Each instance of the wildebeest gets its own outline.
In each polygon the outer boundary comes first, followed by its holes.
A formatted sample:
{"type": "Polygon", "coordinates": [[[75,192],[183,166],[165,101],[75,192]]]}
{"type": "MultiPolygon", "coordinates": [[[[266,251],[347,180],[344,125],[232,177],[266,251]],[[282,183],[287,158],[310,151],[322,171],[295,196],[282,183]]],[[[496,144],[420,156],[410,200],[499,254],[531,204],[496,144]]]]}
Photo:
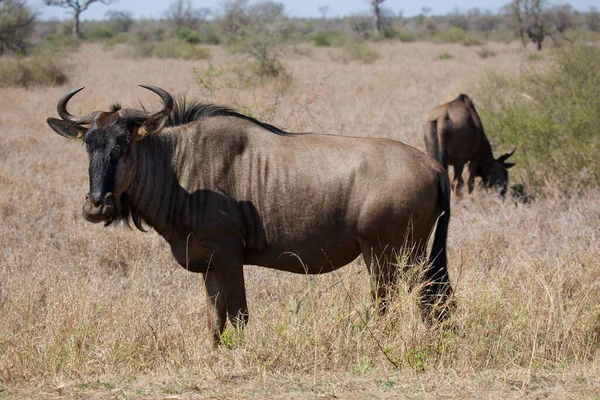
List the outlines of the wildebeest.
{"type": "Polygon", "coordinates": [[[66,103],[83,88],[69,92],[58,101],[57,111],[62,119],[48,118],[47,122],[54,131],[67,138],[84,140],[89,157],[89,193],[82,209],[86,220],[108,224],[120,221],[131,222],[141,230],[143,222],[156,230],[170,244],[174,257],[183,268],[203,274],[208,295],[215,308],[209,319],[216,344],[226,324],[226,314],[234,325],[247,324],[248,314],[244,283],[243,264],[255,265],[298,273],[315,274],[330,272],[347,264],[362,254],[377,283],[373,293],[383,312],[389,297],[390,286],[396,277],[395,253],[407,249],[413,261],[425,258],[428,238],[437,222],[430,258],[423,275],[426,283],[421,290],[421,312],[426,323],[446,318],[452,290],[447,271],[446,242],[450,213],[450,190],[447,175],[438,163],[414,148],[390,139],[373,139],[316,134],[292,134],[224,107],[194,103],[177,102],[162,88],[141,85],[162,97],[164,108],[156,113],[114,106],[109,112],[95,111],[80,117],[69,114],[66,103]]]}
{"type": "Polygon", "coordinates": [[[462,173],[464,165],[469,161],[468,193],[472,192],[476,177],[481,177],[483,185],[488,188],[499,187],[503,197],[506,192],[508,184],[508,169],[515,165],[505,161],[514,153],[514,149],[496,159],[493,156],[490,144],[485,135],[481,121],[470,98],[464,94],[460,94],[457,99],[436,107],[429,113],[424,132],[426,148],[429,155],[434,158],[447,170],[449,165],[454,165],[454,175],[452,183],[452,187],[455,192],[459,193],[463,185],[462,173]]]}

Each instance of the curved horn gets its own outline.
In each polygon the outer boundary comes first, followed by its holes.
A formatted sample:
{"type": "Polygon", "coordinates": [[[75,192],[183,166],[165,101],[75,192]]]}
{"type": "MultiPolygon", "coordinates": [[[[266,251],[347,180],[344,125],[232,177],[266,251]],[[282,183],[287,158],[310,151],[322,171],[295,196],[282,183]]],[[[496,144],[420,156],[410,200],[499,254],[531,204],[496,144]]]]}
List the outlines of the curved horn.
{"type": "Polygon", "coordinates": [[[143,88],[147,89],[155,93],[160,96],[164,104],[164,109],[169,109],[167,110],[172,111],[174,104],[173,98],[172,97],[168,92],[161,88],[155,86],[149,85],[144,85],[140,84],[139,86],[143,88]]]}
{"type": "Polygon", "coordinates": [[[497,161],[502,163],[508,159],[509,157],[513,155],[516,149],[517,148],[513,146],[513,148],[510,152],[506,153],[498,158],[497,161]]]}
{"type": "MultiPolygon", "coordinates": [[[[127,120],[142,123],[151,116],[155,114],[154,112],[149,112],[144,110],[130,109],[121,109],[118,114],[123,118],[127,120]]],[[[157,94],[161,97],[164,106],[163,110],[167,110],[172,111],[174,106],[174,102],[172,96],[168,92],[161,88],[155,86],[149,85],[138,85],[157,94]]]]}
{"type": "Polygon", "coordinates": [[[73,122],[73,123],[81,125],[82,124],[90,124],[94,119],[102,111],[94,111],[90,113],[83,116],[74,116],[69,113],[66,108],[67,103],[73,96],[85,88],[83,86],[64,95],[59,101],[57,105],[57,111],[60,117],[65,121],[73,122]]]}

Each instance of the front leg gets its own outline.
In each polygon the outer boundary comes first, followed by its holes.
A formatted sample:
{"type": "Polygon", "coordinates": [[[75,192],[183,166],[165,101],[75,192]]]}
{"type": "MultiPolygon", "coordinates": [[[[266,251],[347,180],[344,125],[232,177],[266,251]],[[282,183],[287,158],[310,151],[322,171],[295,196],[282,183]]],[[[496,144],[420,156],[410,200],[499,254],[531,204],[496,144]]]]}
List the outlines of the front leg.
{"type": "Polygon", "coordinates": [[[216,344],[224,330],[225,322],[225,311],[228,315],[230,322],[237,328],[244,328],[248,322],[248,312],[243,269],[243,246],[234,240],[223,240],[212,245],[208,244],[209,248],[213,249],[210,265],[210,269],[206,275],[206,285],[208,294],[213,303],[216,316],[216,322],[213,326],[213,332],[216,344]]]}
{"type": "Polygon", "coordinates": [[[207,317],[207,321],[209,328],[213,336],[213,345],[215,348],[219,345],[221,335],[225,328],[226,320],[227,302],[224,293],[225,292],[220,277],[216,274],[215,270],[209,270],[203,273],[203,276],[208,298],[213,307],[208,306],[207,317]]]}
{"type": "Polygon", "coordinates": [[[470,194],[473,192],[475,183],[476,173],[476,167],[473,166],[472,162],[469,166],[468,188],[468,193],[470,194]]]}
{"type": "Polygon", "coordinates": [[[232,237],[224,237],[207,239],[190,236],[186,242],[172,244],[172,252],[180,265],[190,271],[195,272],[202,272],[208,297],[212,307],[208,306],[208,324],[213,336],[213,343],[218,346],[222,334],[225,329],[227,314],[234,327],[244,327],[248,321],[248,311],[244,284],[243,263],[243,247],[240,240],[232,237]]]}

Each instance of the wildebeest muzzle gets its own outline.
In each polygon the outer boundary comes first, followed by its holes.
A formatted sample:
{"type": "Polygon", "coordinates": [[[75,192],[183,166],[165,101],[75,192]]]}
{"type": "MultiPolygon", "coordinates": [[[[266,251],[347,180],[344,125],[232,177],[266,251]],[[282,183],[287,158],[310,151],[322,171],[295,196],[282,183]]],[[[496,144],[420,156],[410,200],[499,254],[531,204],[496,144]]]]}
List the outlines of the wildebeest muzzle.
{"type": "Polygon", "coordinates": [[[115,218],[118,212],[117,201],[115,197],[112,193],[106,193],[102,199],[94,199],[89,193],[86,197],[86,200],[83,209],[83,214],[86,220],[96,223],[109,221],[115,218]]]}

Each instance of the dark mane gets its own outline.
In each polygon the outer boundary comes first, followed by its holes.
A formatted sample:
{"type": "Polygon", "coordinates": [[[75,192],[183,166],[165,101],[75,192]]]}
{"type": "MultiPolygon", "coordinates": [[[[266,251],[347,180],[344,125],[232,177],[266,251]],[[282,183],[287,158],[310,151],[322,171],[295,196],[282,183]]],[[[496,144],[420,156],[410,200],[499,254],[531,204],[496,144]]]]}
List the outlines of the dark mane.
{"type": "Polygon", "coordinates": [[[177,126],[182,125],[210,117],[221,116],[230,116],[246,120],[256,124],[276,134],[283,135],[291,135],[294,134],[281,129],[270,124],[262,122],[252,117],[240,113],[230,108],[213,104],[208,104],[200,103],[195,101],[187,102],[185,97],[181,97],[174,102],[174,107],[166,126],[177,126]]]}
{"type": "MultiPolygon", "coordinates": [[[[244,119],[260,126],[278,135],[297,135],[294,133],[287,132],[279,128],[242,114],[230,108],[213,104],[205,104],[197,102],[187,102],[184,97],[180,97],[174,102],[174,106],[167,123],[169,127],[184,125],[196,121],[206,118],[217,116],[229,116],[244,119]]],[[[129,228],[136,228],[145,232],[142,215],[133,205],[130,196],[126,193],[122,193],[120,200],[120,212],[115,218],[105,223],[105,226],[116,225],[123,223],[129,228]]],[[[110,107],[112,112],[118,111],[122,107],[117,102],[110,107]]],[[[142,104],[142,109],[147,110],[142,104]]]]}
{"type": "Polygon", "coordinates": [[[113,103],[108,111],[112,113],[118,111],[122,108],[120,103],[113,103]]]}
{"type": "Polygon", "coordinates": [[[132,229],[132,224],[138,229],[143,232],[146,232],[143,225],[142,218],[141,214],[133,207],[130,197],[126,192],[121,195],[120,201],[121,201],[119,214],[113,219],[106,222],[105,226],[115,225],[116,226],[120,224],[120,223],[124,223],[128,228],[132,229]]]}

